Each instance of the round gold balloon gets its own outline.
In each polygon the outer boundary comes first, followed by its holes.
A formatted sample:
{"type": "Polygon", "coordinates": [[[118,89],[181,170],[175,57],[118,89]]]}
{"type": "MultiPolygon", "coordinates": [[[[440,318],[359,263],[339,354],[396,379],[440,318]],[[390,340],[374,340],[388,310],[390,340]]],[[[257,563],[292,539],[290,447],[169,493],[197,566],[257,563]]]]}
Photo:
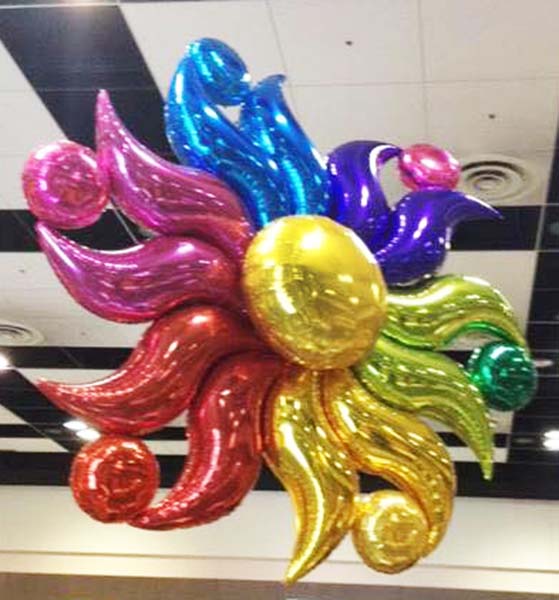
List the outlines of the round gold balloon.
{"type": "Polygon", "coordinates": [[[325,369],[345,367],[354,363],[373,345],[384,322],[386,311],[386,289],[382,274],[372,254],[353,232],[325,217],[313,216],[290,216],[276,220],[260,232],[250,245],[245,258],[243,278],[244,289],[253,321],[274,349],[289,360],[313,369],[325,369]]]}
{"type": "Polygon", "coordinates": [[[356,503],[356,519],[352,532],[354,546],[366,564],[375,570],[386,573],[398,573],[410,567],[422,557],[428,544],[429,526],[426,517],[418,504],[412,498],[398,491],[384,490],[371,494],[367,499],[358,499],[356,503]]]}

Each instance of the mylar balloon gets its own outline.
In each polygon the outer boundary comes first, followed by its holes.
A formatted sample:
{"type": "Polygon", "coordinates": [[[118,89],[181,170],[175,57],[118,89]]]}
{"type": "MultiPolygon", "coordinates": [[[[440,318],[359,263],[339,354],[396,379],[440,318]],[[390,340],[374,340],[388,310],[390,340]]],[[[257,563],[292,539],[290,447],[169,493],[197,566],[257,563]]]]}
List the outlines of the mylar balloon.
{"type": "Polygon", "coordinates": [[[282,76],[269,76],[254,86],[243,60],[223,42],[207,38],[192,43],[175,72],[166,106],[167,135],[184,168],[162,159],[138,142],[122,123],[104,92],[97,99],[96,154],[77,145],[57,144],[29,162],[24,176],[30,208],[44,221],[37,226],[40,243],[54,271],[78,303],[104,318],[127,322],[154,320],[126,362],[111,375],[91,384],[38,383],[39,390],[56,405],[97,428],[103,437],[80,452],[73,467],[71,485],[79,505],[94,518],[155,530],[194,526],[219,519],[236,508],[258,479],[262,458],[289,492],[295,513],[296,542],[285,580],[294,582],[319,565],[348,533],[366,565],[391,574],[408,568],[438,545],[449,526],[456,484],[453,466],[440,438],[421,419],[425,416],[442,422],[474,450],[486,478],[492,474],[493,435],[485,404],[502,410],[524,406],[534,390],[534,369],[509,302],[485,281],[459,276],[434,277],[448,251],[454,229],[465,221],[500,217],[494,207],[454,190],[460,167],[447,151],[423,144],[402,149],[388,143],[365,140],[350,141],[331,151],[327,166],[290,111],[282,93],[282,76]],[[98,218],[108,197],[151,237],[126,250],[113,253],[80,246],[51,229],[87,225],[98,218]],[[189,430],[189,453],[176,484],[159,502],[149,506],[157,483],[155,459],[136,437],[161,428],[186,410],[189,430]],[[439,351],[470,331],[498,341],[473,354],[467,371],[439,351]],[[389,203],[382,189],[382,170],[392,158],[411,191],[399,201],[389,203]],[[359,492],[359,471],[387,480],[387,487],[365,498],[359,492]],[[221,107],[239,107],[238,122],[228,119],[221,107]]]}

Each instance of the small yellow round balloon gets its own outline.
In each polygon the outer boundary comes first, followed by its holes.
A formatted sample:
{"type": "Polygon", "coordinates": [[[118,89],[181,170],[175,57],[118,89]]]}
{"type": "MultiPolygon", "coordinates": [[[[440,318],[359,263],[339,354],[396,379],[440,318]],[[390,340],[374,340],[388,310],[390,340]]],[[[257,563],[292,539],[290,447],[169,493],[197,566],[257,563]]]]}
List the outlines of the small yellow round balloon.
{"type": "Polygon", "coordinates": [[[341,368],[355,363],[375,342],[386,317],[386,288],[381,271],[369,250],[353,232],[325,217],[313,216],[289,216],[274,221],[257,235],[248,249],[244,262],[243,284],[252,320],[274,349],[289,360],[313,369],[341,368]]]}
{"type": "Polygon", "coordinates": [[[356,519],[353,529],[353,541],[356,549],[366,564],[375,570],[386,573],[398,573],[411,566],[424,555],[428,543],[429,527],[425,516],[418,504],[408,496],[398,491],[384,490],[372,494],[366,500],[358,499],[356,503],[356,519]]]}

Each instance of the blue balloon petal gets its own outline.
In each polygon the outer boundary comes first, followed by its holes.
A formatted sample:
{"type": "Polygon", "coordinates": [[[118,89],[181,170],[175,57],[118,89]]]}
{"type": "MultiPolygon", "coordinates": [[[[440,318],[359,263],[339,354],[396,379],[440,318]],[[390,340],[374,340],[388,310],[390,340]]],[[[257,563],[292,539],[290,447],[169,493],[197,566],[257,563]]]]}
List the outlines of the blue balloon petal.
{"type": "Polygon", "coordinates": [[[232,187],[239,195],[256,227],[261,227],[278,217],[298,213],[312,213],[325,214],[329,206],[329,182],[326,170],[318,154],[290,112],[281,92],[282,76],[268,77],[251,91],[249,74],[241,58],[227,45],[217,40],[202,39],[190,45],[173,78],[166,105],[166,121],[167,135],[176,154],[181,162],[213,173],[232,187]],[[242,107],[239,127],[228,119],[219,106],[236,106],[240,103],[242,107]]]}
{"type": "Polygon", "coordinates": [[[412,283],[425,276],[433,274],[441,265],[446,255],[454,227],[464,221],[493,218],[500,218],[498,211],[477,199],[453,190],[431,188],[410,193],[399,202],[390,215],[388,231],[385,245],[374,254],[382,268],[386,282],[390,285],[400,285],[412,283]]]}
{"type": "Polygon", "coordinates": [[[280,177],[285,187],[284,193],[291,201],[295,214],[327,214],[330,204],[329,181],[324,161],[289,109],[282,92],[282,84],[285,80],[285,76],[275,75],[263,80],[253,89],[243,105],[240,116],[240,128],[254,144],[261,148],[278,167],[280,177]]]}
{"type": "Polygon", "coordinates": [[[336,148],[328,157],[328,168],[331,182],[332,200],[330,216],[340,223],[354,230],[372,250],[381,247],[385,237],[391,213],[379,180],[381,167],[390,159],[400,154],[400,148],[379,141],[352,141],[336,148]]]}

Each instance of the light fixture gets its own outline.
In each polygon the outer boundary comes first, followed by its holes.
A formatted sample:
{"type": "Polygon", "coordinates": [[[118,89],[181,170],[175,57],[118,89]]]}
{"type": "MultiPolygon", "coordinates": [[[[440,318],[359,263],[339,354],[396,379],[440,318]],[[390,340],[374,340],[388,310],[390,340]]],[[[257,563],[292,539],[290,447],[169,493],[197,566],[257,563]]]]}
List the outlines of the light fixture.
{"type": "Polygon", "coordinates": [[[63,426],[68,429],[76,432],[87,429],[88,427],[85,423],[79,420],[71,420],[64,423],[63,426]]]}
{"type": "Polygon", "coordinates": [[[551,430],[544,432],[543,437],[544,438],[543,443],[544,448],[551,451],[559,451],[559,430],[551,430]]]}
{"type": "Polygon", "coordinates": [[[80,438],[85,441],[91,441],[89,442],[95,441],[100,438],[100,433],[95,430],[91,428],[87,428],[79,430],[75,433],[80,438]]]}
{"type": "Polygon", "coordinates": [[[551,367],[555,364],[554,363],[551,359],[541,358],[535,358],[533,361],[535,367],[541,369],[551,367]]]}
{"type": "Polygon", "coordinates": [[[11,366],[10,362],[8,358],[5,354],[0,353],[0,370],[5,370],[10,368],[11,366]]]}

